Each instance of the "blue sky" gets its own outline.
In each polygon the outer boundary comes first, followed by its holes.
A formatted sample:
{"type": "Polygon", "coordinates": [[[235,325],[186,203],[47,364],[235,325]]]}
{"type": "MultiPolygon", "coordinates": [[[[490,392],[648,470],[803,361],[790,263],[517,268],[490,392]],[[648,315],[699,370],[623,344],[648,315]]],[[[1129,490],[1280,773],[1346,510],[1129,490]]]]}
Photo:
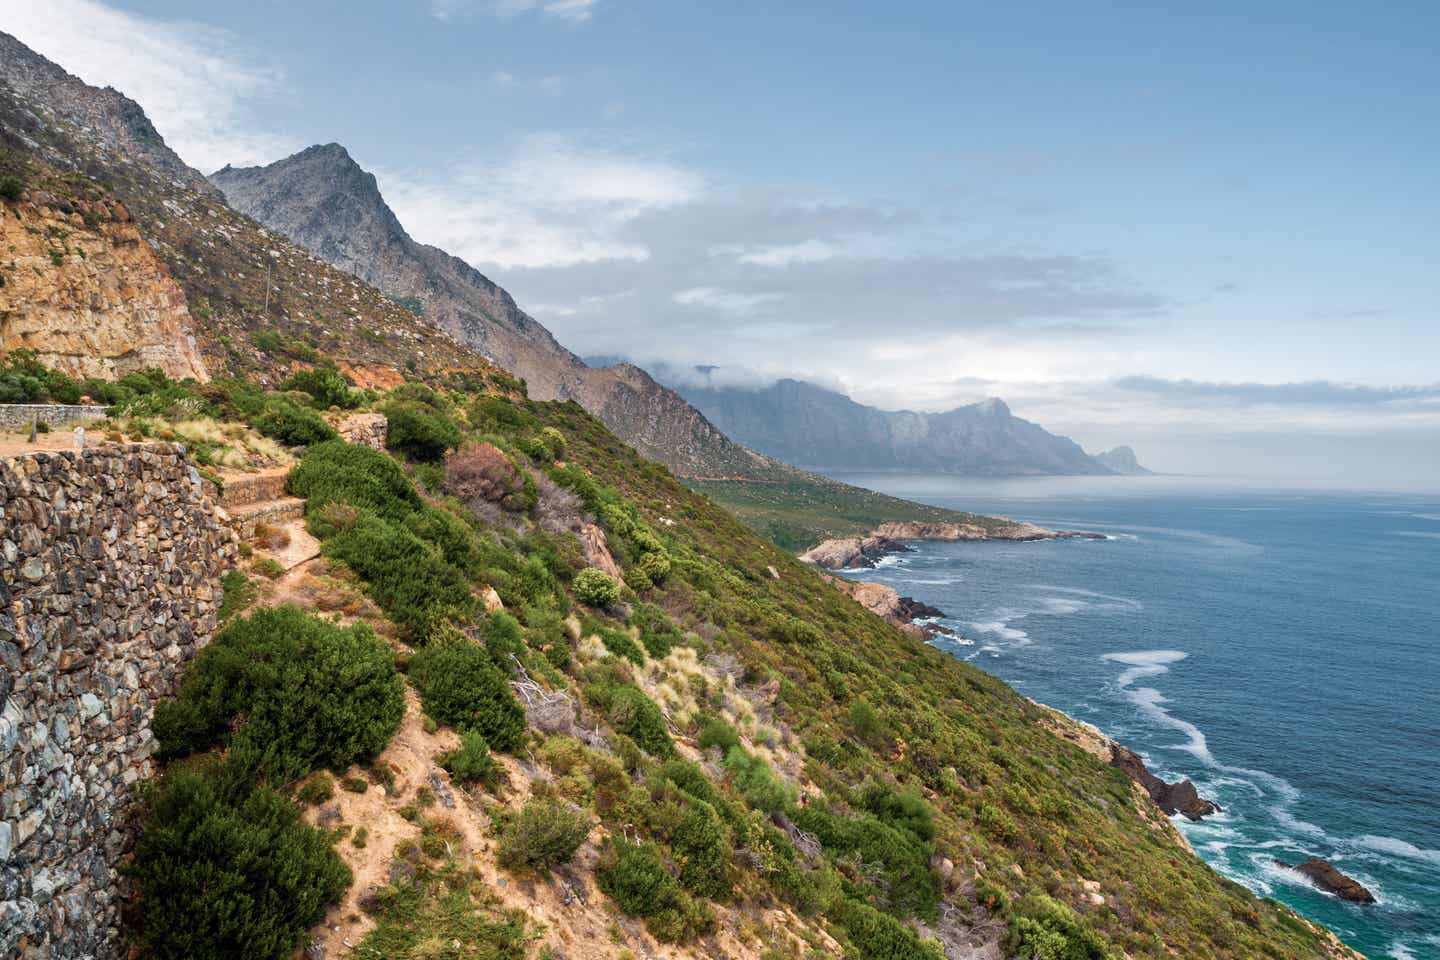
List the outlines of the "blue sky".
{"type": "Polygon", "coordinates": [[[1324,472],[1341,484],[1440,488],[1440,271],[1437,267],[1440,5],[1173,3],[664,3],[635,0],[439,0],[409,3],[191,3],[0,0],[0,25],[91,82],[111,83],[138,99],[176,149],[196,167],[270,162],[313,142],[341,141],[370,170],[413,235],[463,256],[506,287],[576,352],[627,355],[644,362],[719,364],[739,381],[795,374],[843,388],[864,402],[935,410],[998,393],[1018,411],[1095,449],[1126,441],[1159,468],[1269,475],[1324,472]],[[1364,457],[1326,455],[1364,437],[1364,457]]]}

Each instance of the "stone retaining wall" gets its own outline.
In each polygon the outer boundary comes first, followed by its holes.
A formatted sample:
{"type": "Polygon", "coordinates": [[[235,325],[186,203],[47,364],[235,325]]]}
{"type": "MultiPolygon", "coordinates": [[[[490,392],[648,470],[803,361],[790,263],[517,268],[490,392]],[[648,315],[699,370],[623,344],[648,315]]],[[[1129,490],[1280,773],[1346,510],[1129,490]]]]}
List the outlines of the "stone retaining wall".
{"type": "Polygon", "coordinates": [[[172,694],[182,666],[211,637],[221,596],[219,577],[236,552],[234,534],[221,525],[193,467],[176,444],[154,443],[60,452],[36,452],[0,461],[0,811],[0,957],[108,960],[126,955],[118,920],[122,893],[115,868],[130,845],[135,783],[151,774],[155,744],[149,725],[155,701],[172,694]]]}
{"type": "Polygon", "coordinates": [[[93,405],[29,404],[0,404],[0,430],[27,430],[34,421],[44,422],[53,428],[69,426],[88,421],[100,419],[106,416],[107,407],[93,405]]]}

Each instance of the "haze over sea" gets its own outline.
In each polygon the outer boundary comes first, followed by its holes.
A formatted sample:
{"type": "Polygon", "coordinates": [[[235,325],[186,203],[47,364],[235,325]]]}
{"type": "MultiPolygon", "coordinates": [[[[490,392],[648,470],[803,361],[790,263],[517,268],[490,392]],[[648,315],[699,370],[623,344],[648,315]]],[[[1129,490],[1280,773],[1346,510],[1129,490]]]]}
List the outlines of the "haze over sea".
{"type": "Polygon", "coordinates": [[[846,474],[839,479],[924,502],[1108,534],[1109,539],[1012,543],[924,543],[853,576],[884,583],[947,612],[945,623],[966,639],[937,645],[1006,680],[1024,694],[1086,720],[1137,751],[1166,779],[1189,778],[1224,811],[1200,824],[1176,821],[1202,858],[1224,874],[1321,922],[1371,958],[1440,959],[1440,496],[1251,490],[1199,480],[1144,478],[982,480],[932,476],[846,474]],[[1319,892],[1275,861],[1296,863],[1310,856],[1326,858],[1373,890],[1380,903],[1358,907],[1319,892]]]}

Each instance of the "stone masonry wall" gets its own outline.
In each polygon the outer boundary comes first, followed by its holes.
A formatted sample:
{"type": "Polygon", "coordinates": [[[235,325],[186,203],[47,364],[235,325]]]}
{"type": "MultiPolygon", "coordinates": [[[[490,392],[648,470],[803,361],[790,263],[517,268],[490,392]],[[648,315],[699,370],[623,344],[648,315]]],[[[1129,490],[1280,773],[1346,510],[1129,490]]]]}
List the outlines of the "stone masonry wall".
{"type": "Polygon", "coordinates": [[[27,430],[37,420],[52,427],[57,428],[104,418],[108,408],[103,406],[44,404],[0,404],[0,430],[27,430]]]}
{"type": "Polygon", "coordinates": [[[221,595],[219,577],[236,550],[233,534],[220,524],[197,474],[178,445],[153,443],[60,452],[36,452],[0,461],[0,780],[0,957],[108,960],[126,955],[118,923],[122,891],[115,868],[130,845],[135,784],[151,774],[155,742],[149,726],[155,701],[172,694],[182,666],[211,636],[221,595]]]}

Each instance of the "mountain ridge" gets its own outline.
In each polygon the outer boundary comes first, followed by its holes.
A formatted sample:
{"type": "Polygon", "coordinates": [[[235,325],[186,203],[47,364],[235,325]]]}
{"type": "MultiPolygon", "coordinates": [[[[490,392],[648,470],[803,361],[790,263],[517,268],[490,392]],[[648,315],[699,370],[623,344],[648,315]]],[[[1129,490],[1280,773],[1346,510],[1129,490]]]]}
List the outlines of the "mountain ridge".
{"type": "Polygon", "coordinates": [[[759,389],[676,384],[677,390],[725,432],[751,448],[808,469],[936,472],[986,476],[1039,475],[1109,475],[1128,472],[1087,453],[1070,438],[1052,434],[1033,422],[1015,416],[1003,399],[993,398],[934,414],[905,410],[890,411],[864,405],[843,394],[805,381],[785,378],[759,389]]]}
{"type": "Polygon", "coordinates": [[[362,168],[342,145],[331,143],[311,147],[263,167],[224,167],[209,178],[231,205],[342,270],[356,275],[525,380],[531,395],[540,400],[574,400],[593,413],[646,456],[664,463],[681,476],[739,476],[770,480],[787,474],[787,468],[735,443],[678,394],[635,365],[593,368],[559,343],[544,326],[521,310],[509,293],[460,258],[411,237],[382,196],[375,176],[362,168]]]}

